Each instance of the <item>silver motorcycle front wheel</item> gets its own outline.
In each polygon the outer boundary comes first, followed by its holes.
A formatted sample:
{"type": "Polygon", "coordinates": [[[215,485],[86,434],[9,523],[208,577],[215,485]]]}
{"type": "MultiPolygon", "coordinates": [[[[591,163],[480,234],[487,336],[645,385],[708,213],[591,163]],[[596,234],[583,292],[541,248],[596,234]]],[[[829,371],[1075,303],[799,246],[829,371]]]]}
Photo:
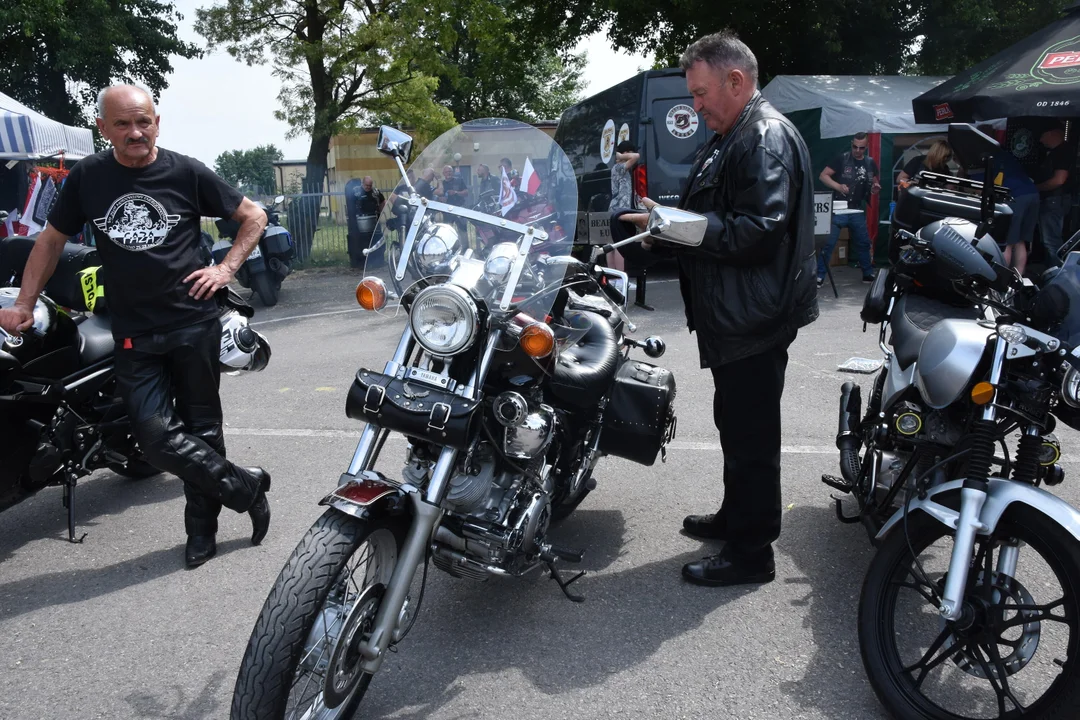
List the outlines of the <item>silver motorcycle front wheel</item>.
{"type": "Polygon", "coordinates": [[[330,509],[313,525],[295,549],[270,592],[252,632],[236,682],[231,713],[232,720],[262,720],[273,717],[288,720],[332,720],[351,717],[366,692],[372,676],[360,669],[359,643],[366,638],[397,562],[406,530],[405,523],[397,518],[376,517],[363,521],[330,509]]]}
{"type": "Polygon", "coordinates": [[[1051,519],[1026,506],[1014,505],[1004,514],[991,536],[978,536],[960,620],[946,622],[938,611],[952,550],[952,529],[918,511],[891,531],[870,566],[860,600],[859,637],[864,664],[871,683],[884,706],[896,720],[974,720],[1034,717],[1055,720],[1075,718],[1080,699],[1080,557],[1077,540],[1051,519]]]}

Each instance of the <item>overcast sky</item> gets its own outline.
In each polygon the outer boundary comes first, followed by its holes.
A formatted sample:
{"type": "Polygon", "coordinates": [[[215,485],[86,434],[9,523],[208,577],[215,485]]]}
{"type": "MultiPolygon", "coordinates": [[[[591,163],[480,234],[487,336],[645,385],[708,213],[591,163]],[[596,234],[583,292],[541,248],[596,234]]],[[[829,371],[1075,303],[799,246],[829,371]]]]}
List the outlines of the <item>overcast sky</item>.
{"type": "MultiPolygon", "coordinates": [[[[281,149],[287,159],[306,159],[309,142],[307,138],[286,139],[287,125],[273,118],[279,85],[267,66],[250,68],[234,60],[222,50],[198,60],[173,59],[174,72],[169,79],[169,86],[161,95],[158,109],[162,118],[160,141],[162,146],[194,157],[211,166],[218,155],[229,150],[243,150],[270,143],[281,149]]],[[[586,96],[600,91],[634,75],[641,68],[650,67],[652,60],[648,57],[613,52],[602,33],[584,40],[578,49],[588,51],[589,62],[584,74],[587,83],[586,96]]],[[[213,4],[213,0],[173,0],[184,17],[180,32],[184,39],[203,45],[205,41],[192,30],[196,8],[213,4]]]]}

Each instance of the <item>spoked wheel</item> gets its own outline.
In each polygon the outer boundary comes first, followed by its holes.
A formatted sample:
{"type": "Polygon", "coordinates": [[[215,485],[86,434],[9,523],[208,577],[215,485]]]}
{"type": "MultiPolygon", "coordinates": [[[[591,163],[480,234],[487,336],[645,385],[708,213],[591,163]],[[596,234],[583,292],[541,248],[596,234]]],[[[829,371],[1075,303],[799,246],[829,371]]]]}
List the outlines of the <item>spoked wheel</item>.
{"type": "Polygon", "coordinates": [[[1003,516],[991,538],[978,537],[961,620],[945,622],[937,611],[952,549],[951,530],[920,512],[909,517],[907,537],[901,524],[894,529],[871,564],[860,601],[859,634],[864,665],[879,699],[897,720],[940,720],[1034,717],[1050,720],[1075,718],[1080,702],[1080,555],[1076,539],[1049,518],[1025,506],[1013,505],[1003,516]]]}
{"type": "Polygon", "coordinates": [[[397,561],[407,527],[396,519],[380,518],[362,521],[330,509],[312,527],[291,556],[270,593],[253,630],[236,683],[231,716],[235,720],[282,718],[289,720],[329,720],[350,718],[365,694],[372,676],[360,670],[359,644],[368,637],[381,600],[397,561]]]}

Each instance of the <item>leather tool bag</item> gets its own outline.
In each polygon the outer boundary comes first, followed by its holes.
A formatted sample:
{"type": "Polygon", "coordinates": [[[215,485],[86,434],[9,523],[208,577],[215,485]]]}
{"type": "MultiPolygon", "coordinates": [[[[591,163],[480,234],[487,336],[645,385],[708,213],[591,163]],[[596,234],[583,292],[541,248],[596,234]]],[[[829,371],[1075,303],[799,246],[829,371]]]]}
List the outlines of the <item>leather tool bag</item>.
{"type": "Polygon", "coordinates": [[[647,363],[628,359],[618,369],[610,400],[604,411],[599,447],[602,452],[631,460],[644,465],[653,465],[657,455],[674,436],[676,425],[674,406],[676,387],[673,374],[666,369],[647,363]]]}
{"type": "Polygon", "coordinates": [[[467,399],[450,392],[413,380],[404,380],[362,368],[358,372],[347,397],[346,413],[349,418],[364,421],[375,426],[441,445],[463,450],[468,447],[481,419],[476,410],[482,401],[467,399]]]}

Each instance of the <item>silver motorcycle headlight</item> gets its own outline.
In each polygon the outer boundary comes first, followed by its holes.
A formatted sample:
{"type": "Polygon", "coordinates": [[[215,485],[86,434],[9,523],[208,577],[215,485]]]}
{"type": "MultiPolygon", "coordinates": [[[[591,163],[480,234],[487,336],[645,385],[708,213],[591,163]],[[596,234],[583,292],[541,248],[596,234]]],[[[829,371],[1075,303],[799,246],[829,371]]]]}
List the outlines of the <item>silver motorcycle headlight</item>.
{"type": "Polygon", "coordinates": [[[484,270],[485,276],[492,285],[497,287],[503,285],[508,279],[519,251],[516,243],[504,242],[494,246],[489,253],[485,261],[484,270]]]}
{"type": "Polygon", "coordinates": [[[479,312],[476,304],[468,292],[454,285],[439,285],[426,288],[419,293],[413,303],[410,312],[410,323],[416,341],[429,353],[436,356],[447,356],[456,354],[470,347],[475,340],[479,326],[479,312]]]}
{"type": "Polygon", "coordinates": [[[433,274],[447,271],[451,259],[458,253],[459,243],[459,236],[457,231],[453,226],[442,223],[438,223],[431,226],[419,241],[414,255],[421,271],[425,274],[433,274]]]}
{"type": "MultiPolygon", "coordinates": [[[[1075,366],[1069,365],[1063,380],[1061,390],[1062,399],[1070,406],[1076,408],[1080,408],[1080,371],[1075,366]]],[[[1080,358],[1076,349],[1071,353],[1074,358],[1080,358]]]]}

